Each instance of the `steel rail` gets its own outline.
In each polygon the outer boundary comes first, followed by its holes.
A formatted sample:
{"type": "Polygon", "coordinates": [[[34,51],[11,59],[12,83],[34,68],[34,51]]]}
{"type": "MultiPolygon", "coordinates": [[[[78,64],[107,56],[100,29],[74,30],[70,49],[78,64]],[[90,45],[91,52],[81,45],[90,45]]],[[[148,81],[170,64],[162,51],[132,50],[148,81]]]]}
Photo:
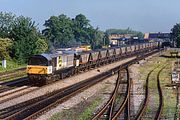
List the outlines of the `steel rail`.
{"type": "MultiPolygon", "coordinates": [[[[110,120],[111,118],[111,116],[112,118],[113,120],[117,119],[117,117],[121,114],[124,109],[126,104],[128,104],[128,106],[129,107],[129,104],[130,104],[128,100],[129,100],[130,96],[130,90],[131,86],[129,78],[129,72],[127,68],[126,68],[128,66],[132,64],[133,63],[131,60],[132,63],[130,64],[130,63],[126,65],[126,67],[125,67],[127,72],[128,83],[127,86],[127,91],[125,99],[124,99],[123,103],[118,110],[118,112],[116,112],[116,113],[113,117],[111,115],[112,115],[112,110],[109,112],[111,112],[109,119],[110,120]]],[[[112,93],[113,95],[112,96],[101,110],[94,116],[92,120],[97,120],[105,111],[108,107],[109,105],[110,107],[110,103],[111,105],[114,99],[115,99],[114,96],[114,92],[112,93]]],[[[128,119],[130,119],[130,115],[129,113],[128,115],[128,119]]],[[[142,55],[139,59],[139,60],[143,58],[142,55]]],[[[129,112],[130,114],[130,112],[129,108],[128,107],[128,114],[129,112]]],[[[143,55],[147,57],[149,55],[143,55]]],[[[137,60],[135,61],[133,61],[135,62],[139,61],[137,60]]]]}
{"type": "Polygon", "coordinates": [[[151,70],[148,74],[146,79],[145,92],[145,98],[141,108],[139,112],[135,118],[135,120],[140,120],[143,115],[143,114],[145,111],[147,107],[147,105],[149,101],[149,86],[148,88],[149,84],[149,78],[153,71],[158,68],[159,66],[160,65],[156,66],[157,67],[153,68],[153,70],[151,70]]]}
{"type": "Polygon", "coordinates": [[[121,78],[120,80],[121,75],[119,70],[118,74],[117,83],[114,90],[113,95],[113,99],[109,109],[110,109],[109,114],[109,120],[111,120],[112,119],[114,106],[117,94],[120,84],[120,82],[121,78]]]}
{"type": "MultiPolygon", "coordinates": [[[[120,114],[121,114],[123,109],[125,109],[125,105],[130,103],[128,103],[128,100],[130,96],[131,82],[129,75],[129,71],[127,66],[126,70],[127,72],[127,90],[125,98],[122,104],[118,110],[112,118],[112,120],[116,120],[120,114]]],[[[128,113],[128,118],[130,118],[129,114],[128,113]]],[[[128,111],[129,113],[129,108],[128,111]]]]}
{"type": "Polygon", "coordinates": [[[9,117],[10,113],[11,114],[13,113],[10,111],[14,111],[15,108],[17,112],[18,110],[22,109],[24,109],[22,108],[27,106],[27,104],[32,104],[37,101],[41,101],[39,100],[44,99],[47,97],[56,93],[57,92],[51,92],[53,93],[49,93],[49,95],[43,96],[38,97],[24,102],[10,107],[6,108],[2,110],[0,110],[2,115],[4,112],[5,111],[9,111],[7,112],[9,117]]]}
{"type": "Polygon", "coordinates": [[[0,83],[0,85],[5,86],[16,86],[17,85],[18,87],[20,83],[23,84],[26,82],[27,82],[28,78],[29,77],[21,77],[23,78],[19,78],[12,81],[4,82],[0,83]]]}
{"type": "Polygon", "coordinates": [[[166,64],[158,73],[157,78],[157,82],[159,97],[159,105],[157,113],[155,117],[155,120],[160,120],[161,119],[161,115],[163,110],[163,104],[164,106],[163,99],[163,95],[160,83],[160,74],[163,70],[164,68],[165,70],[166,64]]]}
{"type": "Polygon", "coordinates": [[[92,78],[82,82],[82,83],[77,85],[77,83],[74,89],[74,86],[69,88],[70,89],[65,89],[65,90],[60,92],[55,95],[43,100],[31,105],[26,108],[22,110],[17,113],[16,113],[11,116],[5,119],[29,119],[34,118],[32,117],[37,115],[35,114],[40,114],[38,113],[47,109],[50,109],[48,108],[55,105],[53,104],[56,104],[63,101],[68,98],[77,93],[95,84],[100,81],[109,77],[112,75],[112,71],[107,71],[109,72],[106,72],[100,75],[93,77],[92,78]]]}
{"type": "Polygon", "coordinates": [[[138,61],[143,58],[153,54],[157,52],[158,52],[158,50],[156,51],[151,51],[151,53],[144,54],[144,56],[142,56],[139,58],[134,59],[124,64],[110,70],[101,74],[86,80],[74,85],[67,88],[63,91],[60,92],[55,95],[51,96],[46,99],[44,99],[41,101],[35,103],[33,102],[28,106],[26,106],[25,110],[24,108],[12,115],[8,117],[5,118],[8,119],[23,119],[29,116],[31,116],[31,117],[37,114],[45,109],[48,109],[49,106],[53,106],[52,102],[53,103],[55,104],[58,100],[59,99],[61,98],[61,102],[65,99],[66,99],[71,96],[72,96],[73,92],[76,93],[78,91],[79,93],[80,88],[87,88],[87,84],[89,86],[91,86],[102,80],[111,76],[113,72],[114,73],[117,73],[119,70],[119,68],[126,68],[127,66],[132,64],[138,61]]]}
{"type": "MultiPolygon", "coordinates": [[[[102,111],[97,112],[99,113],[95,115],[97,116],[94,116],[93,120],[95,120],[101,116],[105,111],[106,109],[107,111],[107,107],[108,108],[110,104],[114,104],[112,103],[115,99],[115,97],[119,86],[120,80],[120,70],[118,73],[118,78],[117,78],[115,87],[110,98],[106,104],[101,110],[102,111]]],[[[112,113],[111,112],[113,111],[111,109],[113,108],[110,108],[110,116],[112,113]]]]}
{"type": "Polygon", "coordinates": [[[12,70],[13,71],[0,72],[0,76],[13,73],[19,71],[25,71],[26,69],[26,67],[22,67],[24,68],[20,68],[12,70]]]}

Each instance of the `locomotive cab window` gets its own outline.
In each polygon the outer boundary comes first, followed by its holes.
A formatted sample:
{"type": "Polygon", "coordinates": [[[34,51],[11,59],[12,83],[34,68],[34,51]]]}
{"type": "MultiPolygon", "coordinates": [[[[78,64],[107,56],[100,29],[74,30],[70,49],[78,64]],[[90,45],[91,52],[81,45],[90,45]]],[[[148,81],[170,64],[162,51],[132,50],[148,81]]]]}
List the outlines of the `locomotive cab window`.
{"type": "Polygon", "coordinates": [[[42,66],[40,65],[44,66],[48,66],[48,60],[46,58],[39,56],[33,56],[35,57],[31,57],[28,62],[28,65],[37,65],[40,66],[38,65],[42,66]]]}

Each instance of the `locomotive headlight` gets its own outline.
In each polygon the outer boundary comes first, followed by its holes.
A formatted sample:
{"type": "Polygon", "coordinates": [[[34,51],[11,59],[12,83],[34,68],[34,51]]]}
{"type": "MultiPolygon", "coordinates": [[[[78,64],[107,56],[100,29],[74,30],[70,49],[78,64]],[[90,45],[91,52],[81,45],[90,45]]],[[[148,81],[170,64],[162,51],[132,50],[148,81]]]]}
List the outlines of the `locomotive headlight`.
{"type": "Polygon", "coordinates": [[[52,66],[48,66],[48,74],[51,74],[52,72],[52,66]]]}

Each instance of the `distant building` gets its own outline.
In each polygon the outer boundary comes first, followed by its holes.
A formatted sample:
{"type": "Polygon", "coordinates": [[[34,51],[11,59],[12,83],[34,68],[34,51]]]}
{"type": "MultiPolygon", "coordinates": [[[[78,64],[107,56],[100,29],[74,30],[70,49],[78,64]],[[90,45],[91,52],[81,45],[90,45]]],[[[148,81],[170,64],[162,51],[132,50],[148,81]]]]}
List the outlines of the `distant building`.
{"type": "Polygon", "coordinates": [[[144,38],[146,40],[163,40],[161,39],[166,40],[170,40],[171,36],[171,34],[169,33],[163,33],[160,32],[156,33],[145,33],[144,38]]]}
{"type": "Polygon", "coordinates": [[[129,40],[133,37],[133,34],[111,34],[110,36],[109,34],[110,45],[114,46],[126,44],[124,43],[129,40]]]}

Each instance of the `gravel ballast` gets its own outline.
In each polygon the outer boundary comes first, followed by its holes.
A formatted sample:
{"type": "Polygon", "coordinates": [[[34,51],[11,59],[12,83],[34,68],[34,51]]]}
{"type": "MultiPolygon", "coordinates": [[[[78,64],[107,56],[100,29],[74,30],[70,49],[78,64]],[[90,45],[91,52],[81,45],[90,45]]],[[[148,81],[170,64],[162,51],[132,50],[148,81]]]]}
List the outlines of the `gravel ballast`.
{"type": "Polygon", "coordinates": [[[101,67],[84,73],[61,80],[49,85],[45,86],[40,89],[36,90],[32,92],[17,98],[11,100],[4,103],[0,104],[0,109],[2,109],[19,103],[22,102],[26,101],[31,99],[45,94],[56,90],[61,89],[63,88],[71,85],[84,80],[94,76],[111,69],[126,62],[131,60],[135,58],[136,57],[133,57],[117,62],[104,66],[101,67]]]}

